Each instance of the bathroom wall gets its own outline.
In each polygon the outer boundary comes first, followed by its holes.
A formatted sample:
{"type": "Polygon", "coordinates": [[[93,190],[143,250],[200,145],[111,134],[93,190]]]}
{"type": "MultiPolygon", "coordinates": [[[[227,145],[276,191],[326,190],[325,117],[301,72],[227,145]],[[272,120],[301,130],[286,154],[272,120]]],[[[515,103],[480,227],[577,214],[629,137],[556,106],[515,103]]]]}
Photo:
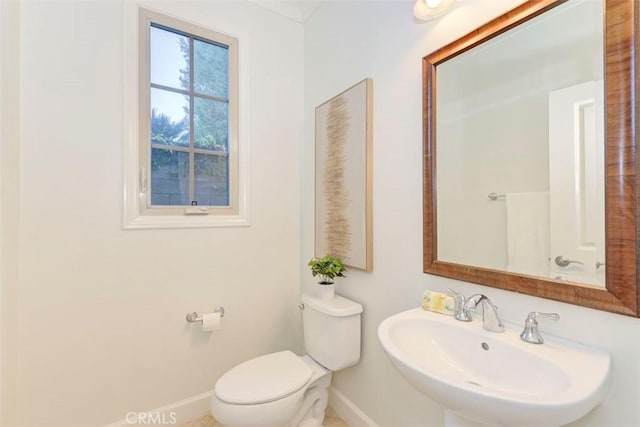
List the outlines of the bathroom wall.
{"type": "Polygon", "coordinates": [[[20,9],[18,2],[8,1],[0,1],[0,83],[0,270],[0,425],[7,426],[15,425],[15,396],[17,355],[16,350],[16,324],[18,273],[17,255],[18,243],[19,205],[19,153],[20,119],[19,104],[20,61],[19,42],[20,9]]]}
{"type": "MultiPolygon", "coordinates": [[[[602,405],[574,425],[599,427],[603,426],[630,427],[640,425],[640,365],[640,320],[627,317],[423,274],[422,269],[422,92],[421,61],[422,57],[518,4],[519,0],[459,1],[455,10],[438,20],[425,23],[412,19],[412,2],[324,2],[305,25],[305,144],[303,154],[303,188],[313,188],[313,111],[316,106],[365,77],[372,77],[374,87],[373,164],[373,244],[374,264],[372,273],[351,270],[337,285],[337,292],[363,303],[365,309],[363,320],[363,355],[359,365],[335,374],[333,384],[379,425],[385,427],[418,427],[443,425],[444,409],[410,387],[391,365],[377,339],[377,326],[387,316],[419,305],[424,289],[444,290],[451,287],[466,294],[481,292],[489,296],[498,307],[503,319],[522,325],[527,312],[534,310],[560,313],[561,321],[541,324],[542,333],[554,334],[604,349],[613,355],[613,378],[607,399],[602,405]]],[[[313,193],[305,192],[302,201],[302,252],[309,257],[313,254],[313,193]]],[[[314,280],[308,273],[303,276],[303,290],[313,290],[314,280]]]]}
{"type": "MultiPolygon", "coordinates": [[[[22,3],[21,41],[22,93],[21,106],[22,126],[20,181],[11,184],[20,189],[19,290],[17,341],[17,419],[20,426],[90,426],[123,420],[128,412],[153,409],[211,390],[217,378],[234,364],[265,352],[296,347],[300,340],[299,294],[300,290],[300,144],[303,128],[303,26],[246,2],[157,2],[144,5],[238,37],[241,51],[242,114],[249,118],[241,124],[241,136],[250,149],[241,154],[249,157],[249,227],[126,231],[121,229],[123,126],[123,45],[137,42],[123,39],[123,1],[30,1],[22,3]],[[226,310],[222,331],[204,334],[184,322],[188,311],[209,312],[221,304],[226,310]]],[[[15,207],[3,205],[3,214],[15,207]]]]}

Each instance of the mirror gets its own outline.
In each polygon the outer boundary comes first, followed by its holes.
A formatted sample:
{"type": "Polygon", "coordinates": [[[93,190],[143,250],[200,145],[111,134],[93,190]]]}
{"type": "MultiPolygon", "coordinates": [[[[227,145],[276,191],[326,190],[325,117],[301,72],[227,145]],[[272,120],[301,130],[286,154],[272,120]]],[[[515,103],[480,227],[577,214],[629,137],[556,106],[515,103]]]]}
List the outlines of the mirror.
{"type": "Polygon", "coordinates": [[[636,140],[638,132],[636,68],[639,12],[633,0],[541,0],[527,2],[424,58],[423,63],[424,97],[424,272],[633,316],[640,315],[637,276],[637,225],[636,140]]]}
{"type": "Polygon", "coordinates": [[[487,41],[480,47],[468,50],[439,64],[437,70],[435,110],[438,147],[436,154],[437,241],[438,260],[443,261],[604,286],[606,267],[604,263],[604,200],[603,7],[602,0],[572,0],[487,41]]]}

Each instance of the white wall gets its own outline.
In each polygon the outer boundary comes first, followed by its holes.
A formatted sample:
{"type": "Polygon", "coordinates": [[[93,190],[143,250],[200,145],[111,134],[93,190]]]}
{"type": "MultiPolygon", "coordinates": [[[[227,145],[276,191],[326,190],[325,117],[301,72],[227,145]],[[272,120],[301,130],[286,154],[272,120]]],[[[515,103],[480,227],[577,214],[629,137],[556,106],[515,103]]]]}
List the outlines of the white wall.
{"type": "Polygon", "coordinates": [[[241,51],[241,71],[249,84],[242,88],[249,101],[241,107],[249,120],[241,124],[241,137],[250,143],[250,169],[250,227],[173,230],[125,231],[121,229],[123,109],[123,3],[115,1],[31,1],[22,3],[22,134],[21,215],[19,248],[18,419],[19,426],[81,426],[98,425],[124,419],[127,412],[153,409],[212,389],[216,379],[231,366],[260,353],[298,346],[300,341],[299,286],[300,220],[300,146],[303,116],[303,27],[299,24],[245,2],[169,2],[145,5],[238,37],[241,51]],[[221,332],[202,334],[183,320],[188,311],[209,312],[221,304],[227,310],[221,332]]]}
{"type": "MultiPolygon", "coordinates": [[[[429,23],[415,22],[411,16],[412,2],[324,2],[305,25],[305,145],[303,155],[303,188],[313,189],[313,111],[317,105],[365,77],[372,77],[374,87],[374,171],[374,227],[373,234],[374,266],[371,274],[351,270],[338,284],[338,292],[362,303],[365,308],[363,319],[363,357],[357,366],[335,374],[333,385],[382,427],[443,426],[443,408],[411,388],[391,365],[377,339],[377,326],[387,316],[419,305],[424,289],[443,291],[449,286],[465,294],[486,293],[499,308],[504,319],[522,324],[527,313],[534,310],[561,313],[561,322],[541,325],[543,332],[557,335],[605,349],[613,355],[613,381],[606,402],[575,425],[628,427],[640,425],[640,320],[422,274],[422,104],[421,58],[431,52],[518,4],[519,0],[480,1],[466,0],[448,15],[429,23]]],[[[303,199],[302,248],[308,258],[313,254],[313,193],[305,192],[303,199]]],[[[315,280],[308,274],[304,276],[304,289],[312,289],[315,280]]]]}
{"type": "Polygon", "coordinates": [[[17,355],[16,351],[17,329],[18,261],[17,263],[19,211],[19,179],[20,97],[19,87],[20,77],[20,48],[19,44],[20,14],[19,4],[14,1],[0,1],[0,83],[0,266],[0,425],[15,425],[15,396],[17,355]]]}

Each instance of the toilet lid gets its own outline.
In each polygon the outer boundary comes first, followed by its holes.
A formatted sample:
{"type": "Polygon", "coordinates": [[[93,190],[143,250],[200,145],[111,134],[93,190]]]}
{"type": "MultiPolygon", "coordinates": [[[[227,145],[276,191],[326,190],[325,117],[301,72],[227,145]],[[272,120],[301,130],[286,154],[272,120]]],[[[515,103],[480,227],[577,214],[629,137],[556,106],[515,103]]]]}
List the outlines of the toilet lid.
{"type": "Polygon", "coordinates": [[[229,403],[242,404],[251,404],[264,403],[285,397],[297,391],[306,384],[312,374],[311,370],[300,358],[290,351],[282,351],[261,356],[242,363],[231,369],[218,380],[215,387],[215,394],[221,400],[229,403]]]}

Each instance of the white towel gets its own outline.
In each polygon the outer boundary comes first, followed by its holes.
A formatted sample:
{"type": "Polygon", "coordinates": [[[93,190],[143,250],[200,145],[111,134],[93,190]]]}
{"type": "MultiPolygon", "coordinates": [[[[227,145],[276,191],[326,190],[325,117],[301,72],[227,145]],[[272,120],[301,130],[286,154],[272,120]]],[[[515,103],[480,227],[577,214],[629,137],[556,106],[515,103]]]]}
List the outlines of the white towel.
{"type": "Polygon", "coordinates": [[[507,241],[507,271],[539,276],[549,276],[549,192],[529,192],[527,193],[506,193],[507,241]]]}

